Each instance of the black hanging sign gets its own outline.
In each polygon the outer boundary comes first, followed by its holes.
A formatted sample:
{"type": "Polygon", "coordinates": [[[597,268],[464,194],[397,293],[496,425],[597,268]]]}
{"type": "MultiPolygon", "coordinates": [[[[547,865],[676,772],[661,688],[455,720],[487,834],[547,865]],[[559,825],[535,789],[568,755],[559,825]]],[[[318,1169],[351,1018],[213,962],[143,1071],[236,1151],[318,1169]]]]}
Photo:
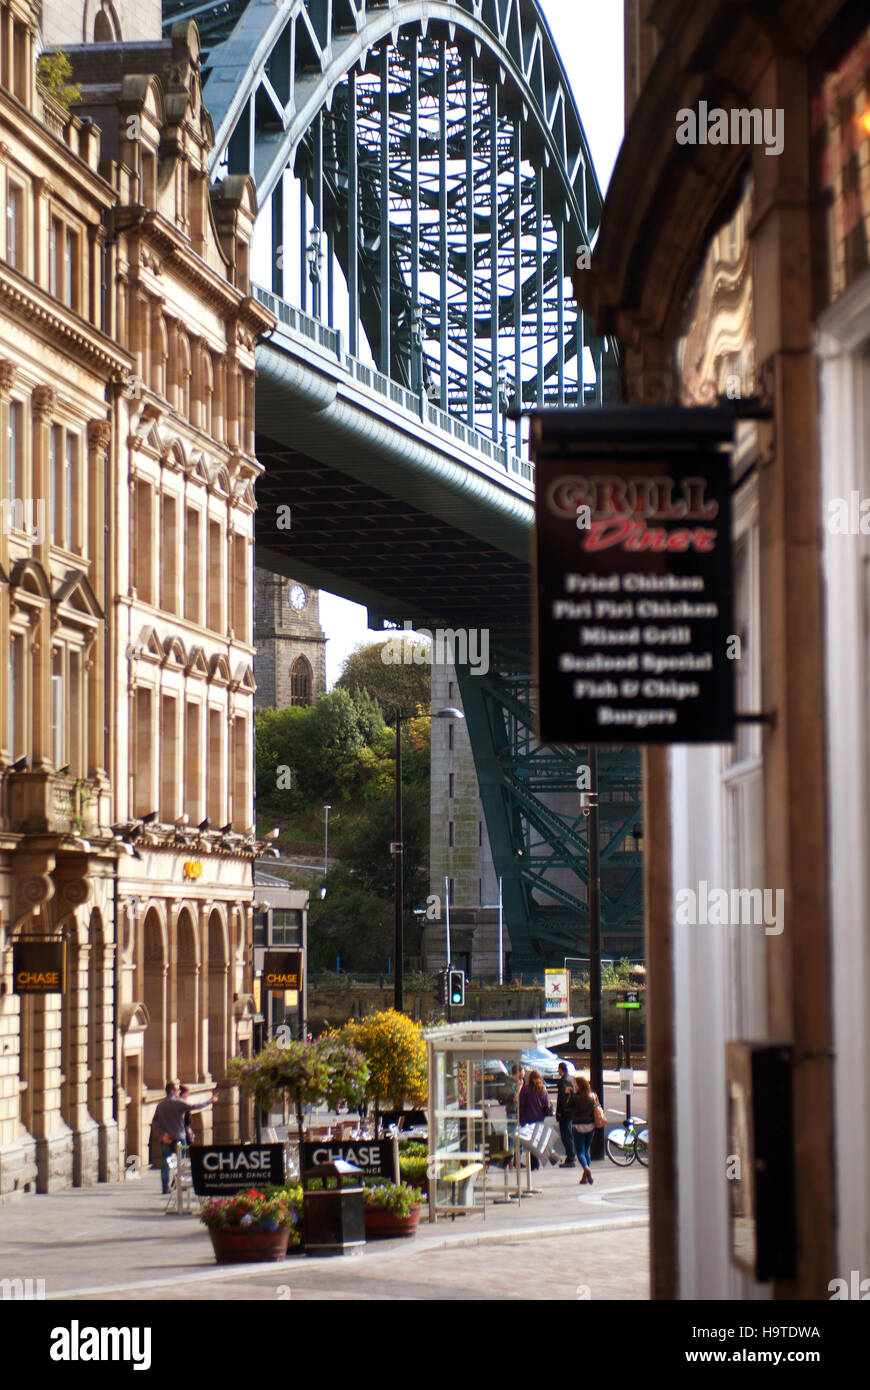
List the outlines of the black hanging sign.
{"type": "Polygon", "coordinates": [[[540,739],[545,743],[684,743],[732,741],[734,725],[733,694],[734,661],[740,654],[732,619],[729,448],[736,418],[729,409],[621,408],[533,412],[531,438],[536,480],[537,658],[540,739]]]}
{"type": "Polygon", "coordinates": [[[267,949],[264,954],[263,987],[268,992],[279,992],[289,990],[297,990],[301,989],[302,967],[302,951],[291,949],[287,950],[267,949]]]}
{"type": "Polygon", "coordinates": [[[19,995],[61,993],[65,992],[65,970],[66,954],[64,941],[29,940],[25,939],[13,944],[13,992],[19,995]]]}

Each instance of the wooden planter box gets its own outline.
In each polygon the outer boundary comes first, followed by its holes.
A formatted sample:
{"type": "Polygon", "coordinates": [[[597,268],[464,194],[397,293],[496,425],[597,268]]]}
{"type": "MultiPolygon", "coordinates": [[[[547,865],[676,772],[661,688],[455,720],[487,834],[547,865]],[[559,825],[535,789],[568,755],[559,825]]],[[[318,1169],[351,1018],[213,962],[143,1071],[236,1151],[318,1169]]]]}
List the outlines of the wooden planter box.
{"type": "MultiPolygon", "coordinates": [[[[274,1232],[246,1227],[227,1226],[222,1228],[209,1227],[209,1231],[217,1263],[265,1262],[283,1260],[287,1254],[291,1227],[284,1227],[274,1232]]],[[[293,1250],[301,1248],[294,1245],[293,1250]]]]}
{"type": "Polygon", "coordinates": [[[415,1204],[406,1218],[393,1213],[369,1208],[364,1212],[366,1239],[409,1237],[416,1235],[420,1214],[420,1204],[415,1204]]]}

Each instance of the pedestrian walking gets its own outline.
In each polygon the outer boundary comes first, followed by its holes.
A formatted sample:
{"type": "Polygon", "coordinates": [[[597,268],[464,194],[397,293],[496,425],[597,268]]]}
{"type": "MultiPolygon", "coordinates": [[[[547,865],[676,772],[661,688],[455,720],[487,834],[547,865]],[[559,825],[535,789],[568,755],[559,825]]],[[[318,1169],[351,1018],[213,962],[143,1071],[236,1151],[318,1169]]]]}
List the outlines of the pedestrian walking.
{"type": "Polygon", "coordinates": [[[568,1068],[564,1062],[559,1062],[558,1069],[556,1116],[566,1156],[560,1167],[576,1167],[576,1159],[573,1128],[571,1117],[571,1107],[574,1090],[573,1082],[568,1075],[568,1068]]]}
{"type": "Polygon", "coordinates": [[[510,1070],[510,1076],[505,1079],[504,1083],[497,1094],[498,1101],[504,1106],[506,1121],[506,1139],[507,1147],[513,1151],[517,1125],[517,1117],[518,1097],[523,1084],[524,1076],[524,1068],[518,1063],[513,1063],[510,1070]]]}
{"type": "Polygon", "coordinates": [[[574,1082],[574,1094],[571,1100],[571,1120],[574,1133],[576,1155],[583,1170],[583,1175],[580,1180],[581,1185],[593,1182],[590,1160],[590,1150],[595,1127],[595,1108],[599,1103],[597,1095],[592,1091],[588,1080],[582,1076],[577,1076],[574,1082]]]}
{"type": "Polygon", "coordinates": [[[168,1082],[166,1086],[166,1097],[156,1106],[152,1122],[152,1130],[157,1133],[161,1144],[161,1180],[163,1194],[169,1194],[169,1167],[168,1160],[178,1143],[187,1145],[187,1136],[185,1128],[185,1115],[194,1109],[203,1109],[215,1103],[219,1094],[215,1091],[210,1098],[198,1103],[192,1103],[187,1099],[182,1099],[178,1094],[178,1085],[174,1082],[168,1082]]]}
{"type": "MultiPolygon", "coordinates": [[[[520,1126],[540,1123],[543,1119],[552,1114],[553,1108],[543,1080],[539,1071],[532,1070],[519,1093],[518,1100],[518,1118],[520,1126]]],[[[533,1171],[540,1167],[539,1159],[531,1152],[531,1167],[533,1171]]]]}

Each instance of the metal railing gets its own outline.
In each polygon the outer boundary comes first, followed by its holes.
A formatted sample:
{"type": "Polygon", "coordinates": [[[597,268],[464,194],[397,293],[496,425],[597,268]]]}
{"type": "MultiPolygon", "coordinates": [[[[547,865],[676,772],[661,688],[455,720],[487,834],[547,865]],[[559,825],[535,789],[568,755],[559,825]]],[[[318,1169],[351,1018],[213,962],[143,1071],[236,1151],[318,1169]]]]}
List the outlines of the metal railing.
{"type": "Polygon", "coordinates": [[[336,361],[357,383],[402,409],[424,424],[434,425],[444,433],[471,448],[496,465],[530,483],[534,480],[534,466],[487,435],[428,401],[424,392],[414,392],[357,358],[343,351],[343,335],[258,285],[253,285],[252,294],[270,310],[284,327],[317,344],[335,357],[336,361]]]}

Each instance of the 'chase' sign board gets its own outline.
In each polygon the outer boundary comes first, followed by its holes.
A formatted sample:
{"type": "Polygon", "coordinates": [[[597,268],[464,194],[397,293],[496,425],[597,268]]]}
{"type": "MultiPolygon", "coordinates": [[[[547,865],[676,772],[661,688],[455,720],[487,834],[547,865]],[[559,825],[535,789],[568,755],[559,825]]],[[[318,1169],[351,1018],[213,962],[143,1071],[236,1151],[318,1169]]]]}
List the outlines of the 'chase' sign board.
{"type": "Polygon", "coordinates": [[[191,1145],[189,1150],[194,1191],[199,1196],[221,1196],[253,1188],[263,1188],[284,1183],[284,1145],[279,1143],[264,1143],[257,1145],[191,1145]]]}
{"type": "Polygon", "coordinates": [[[38,994],[63,993],[65,989],[65,941],[40,941],[26,939],[13,944],[13,989],[16,994],[38,994]]]}
{"type": "Polygon", "coordinates": [[[331,1163],[342,1160],[359,1168],[363,1175],[384,1177],[394,1182],[400,1181],[399,1176],[395,1171],[393,1141],[373,1141],[364,1139],[357,1141],[335,1142],[308,1142],[303,1144],[303,1162],[305,1171],[324,1163],[331,1163]]]}
{"type": "Polygon", "coordinates": [[[262,982],[263,988],[268,992],[280,992],[301,989],[302,969],[302,950],[287,950],[267,949],[264,953],[264,964],[262,982]]]}

